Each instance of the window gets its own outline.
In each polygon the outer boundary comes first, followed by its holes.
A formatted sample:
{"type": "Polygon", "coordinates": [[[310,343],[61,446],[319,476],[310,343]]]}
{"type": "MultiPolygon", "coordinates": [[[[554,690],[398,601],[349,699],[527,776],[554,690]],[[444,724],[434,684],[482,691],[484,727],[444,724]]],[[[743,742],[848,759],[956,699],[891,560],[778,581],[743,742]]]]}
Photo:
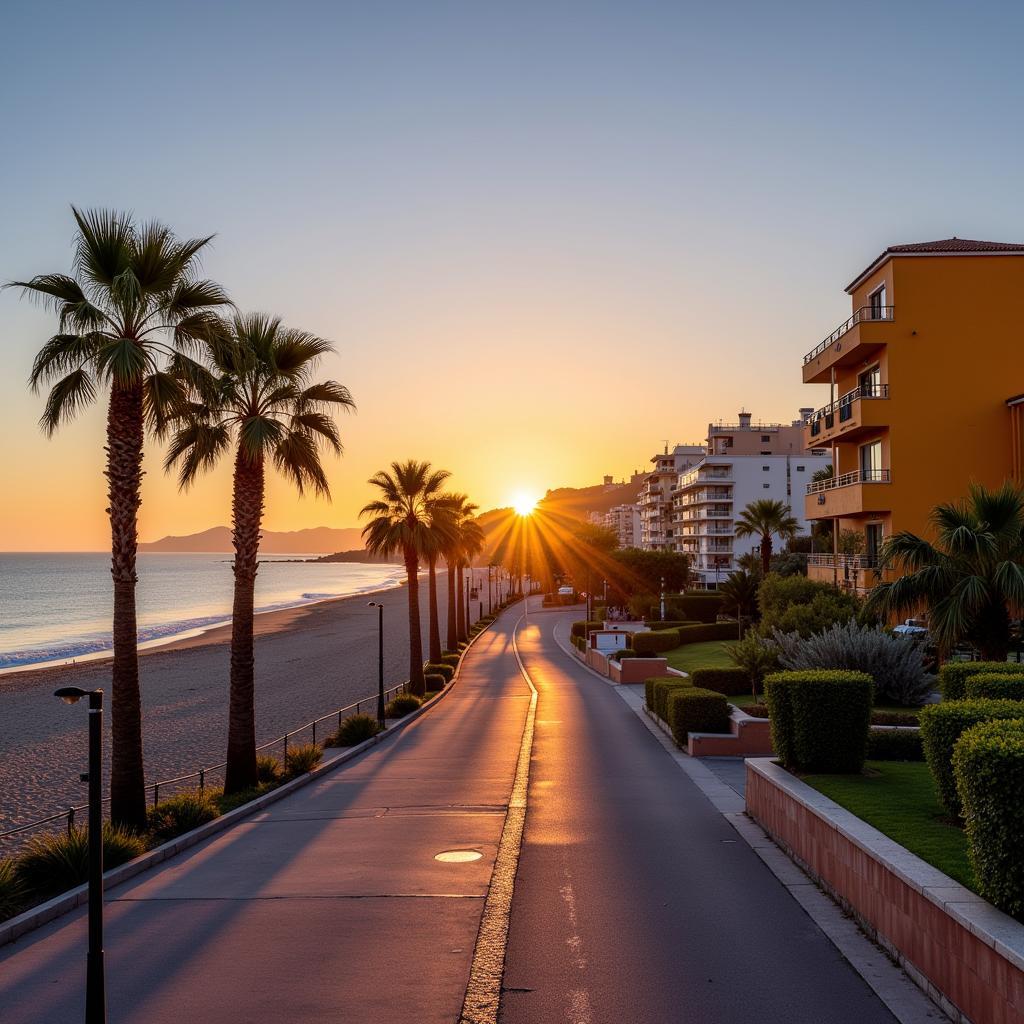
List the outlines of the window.
{"type": "Polygon", "coordinates": [[[766,443],[770,442],[771,438],[770,435],[763,435],[762,433],[761,438],[761,443],[766,443]]]}
{"type": "Polygon", "coordinates": [[[868,296],[868,302],[871,319],[883,319],[885,315],[886,299],[886,289],[884,283],[868,296]]]}
{"type": "Polygon", "coordinates": [[[862,397],[879,397],[881,393],[880,366],[876,365],[858,376],[858,384],[862,397]]]}
{"type": "Polygon", "coordinates": [[[805,472],[805,466],[803,465],[799,465],[795,468],[797,472],[805,472]]]}
{"type": "Polygon", "coordinates": [[[770,483],[767,483],[767,482],[763,484],[763,488],[765,489],[769,489],[770,487],[770,483]]]}
{"type": "Polygon", "coordinates": [[[768,465],[763,465],[762,468],[763,471],[768,471],[770,470],[770,466],[768,465]]]}
{"type": "Polygon", "coordinates": [[[883,478],[882,461],[882,442],[878,440],[861,446],[860,451],[860,464],[862,481],[879,481],[883,478]]]}
{"type": "Polygon", "coordinates": [[[772,454],[770,450],[761,450],[760,454],[764,455],[762,456],[767,456],[772,454]]]}

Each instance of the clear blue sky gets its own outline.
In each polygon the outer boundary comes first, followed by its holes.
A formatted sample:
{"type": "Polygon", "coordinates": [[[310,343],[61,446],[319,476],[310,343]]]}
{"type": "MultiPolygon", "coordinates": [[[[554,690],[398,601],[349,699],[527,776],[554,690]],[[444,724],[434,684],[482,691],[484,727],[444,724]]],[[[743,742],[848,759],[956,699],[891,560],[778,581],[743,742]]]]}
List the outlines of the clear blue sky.
{"type": "MultiPolygon", "coordinates": [[[[849,313],[843,285],[887,244],[949,235],[1024,241],[1022,9],[1003,3],[420,3],[25,4],[6,8],[1,44],[0,279],[67,268],[71,230],[68,203],[114,206],[166,221],[183,234],[218,233],[207,267],[243,307],[268,309],[337,341],[341,355],[328,369],[351,386],[361,411],[345,424],[349,454],[331,468],[335,505],[293,501],[283,487],[271,495],[268,526],[350,525],[365,497],[364,479],[391,457],[419,456],[450,467],[486,508],[518,491],[585,482],[641,465],[661,439],[698,440],[707,421],[747,408],[767,419],[787,419],[822,396],[799,382],[799,358],[849,313]],[[616,416],[613,394],[648,395],[627,416],[616,416]]],[[[0,456],[20,502],[0,512],[1,547],[40,547],[42,523],[60,547],[61,526],[50,526],[55,478],[84,495],[81,519],[67,535],[69,547],[104,546],[99,413],[52,442],[34,432],[40,404],[22,383],[49,320],[8,291],[0,296],[5,373],[0,381],[0,425],[21,442],[0,456]]],[[[152,458],[142,533],[182,532],[227,521],[224,482],[214,479],[187,499],[177,499],[152,458]]]]}

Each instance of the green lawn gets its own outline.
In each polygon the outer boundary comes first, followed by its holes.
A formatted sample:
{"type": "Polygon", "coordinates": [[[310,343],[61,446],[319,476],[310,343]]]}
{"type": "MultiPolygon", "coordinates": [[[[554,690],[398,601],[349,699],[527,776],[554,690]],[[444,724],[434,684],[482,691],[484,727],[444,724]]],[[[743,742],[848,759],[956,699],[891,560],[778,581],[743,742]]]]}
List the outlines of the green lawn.
{"type": "Polygon", "coordinates": [[[944,821],[944,810],[937,800],[932,779],[926,764],[880,761],[868,761],[864,775],[811,775],[802,777],[804,781],[931,864],[976,892],[976,884],[968,859],[966,837],[964,831],[944,821]]]}
{"type": "Polygon", "coordinates": [[[680,646],[665,653],[669,666],[680,671],[689,672],[699,668],[711,668],[734,667],[733,663],[726,653],[724,642],[716,641],[704,642],[680,646]]]}

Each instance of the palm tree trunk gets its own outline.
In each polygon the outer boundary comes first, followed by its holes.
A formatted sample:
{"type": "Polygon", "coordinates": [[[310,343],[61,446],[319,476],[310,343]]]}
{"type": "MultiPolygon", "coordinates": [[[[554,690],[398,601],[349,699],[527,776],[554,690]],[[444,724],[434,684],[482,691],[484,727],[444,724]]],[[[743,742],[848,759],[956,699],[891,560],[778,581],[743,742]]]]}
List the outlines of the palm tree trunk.
{"type": "Polygon", "coordinates": [[[456,625],[457,637],[460,642],[468,640],[464,594],[463,563],[457,562],[456,597],[456,625]]]}
{"type": "Polygon", "coordinates": [[[230,664],[228,739],[224,791],[226,795],[254,788],[258,783],[255,727],[254,684],[254,591],[258,565],[258,552],[264,500],[264,468],[261,456],[256,462],[247,459],[239,446],[234,469],[232,515],[234,558],[234,586],[230,664]]]}
{"type": "Polygon", "coordinates": [[[431,556],[428,562],[429,578],[429,661],[437,664],[440,660],[442,651],[441,647],[438,612],[436,565],[436,556],[431,556]]]}
{"type": "Polygon", "coordinates": [[[458,643],[457,626],[456,566],[449,558],[446,562],[448,584],[447,601],[446,641],[448,650],[454,652],[457,648],[458,643]]]}
{"type": "Polygon", "coordinates": [[[423,696],[425,692],[418,587],[418,558],[415,550],[407,547],[404,552],[404,557],[407,574],[410,661],[409,666],[409,691],[417,696],[423,696]]]}
{"type": "Polygon", "coordinates": [[[770,570],[770,563],[773,549],[771,533],[763,533],[760,545],[760,550],[762,562],[763,576],[767,576],[770,570]]]}
{"type": "Polygon", "coordinates": [[[141,830],[145,826],[146,814],[140,692],[138,666],[136,606],[136,560],[144,436],[142,388],[140,384],[129,387],[113,386],[108,407],[106,476],[108,480],[108,511],[111,527],[112,572],[114,596],[113,617],[113,648],[111,710],[111,774],[110,781],[111,819],[114,823],[141,830]]]}

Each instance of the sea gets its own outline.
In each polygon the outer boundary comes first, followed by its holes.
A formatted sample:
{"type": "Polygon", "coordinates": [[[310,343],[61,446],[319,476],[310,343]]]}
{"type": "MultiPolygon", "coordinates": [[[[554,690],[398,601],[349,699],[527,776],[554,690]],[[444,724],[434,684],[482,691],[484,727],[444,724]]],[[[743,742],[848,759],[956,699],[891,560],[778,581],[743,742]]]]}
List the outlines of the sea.
{"type": "MultiPolygon", "coordinates": [[[[113,596],[109,553],[0,553],[0,673],[36,666],[96,659],[108,655],[112,647],[111,625],[113,596]]],[[[200,633],[230,620],[233,580],[229,553],[139,553],[137,569],[138,640],[142,649],[200,633]]],[[[301,606],[333,598],[368,593],[398,586],[405,576],[401,565],[303,561],[316,555],[262,555],[254,596],[258,613],[301,606]]]]}

